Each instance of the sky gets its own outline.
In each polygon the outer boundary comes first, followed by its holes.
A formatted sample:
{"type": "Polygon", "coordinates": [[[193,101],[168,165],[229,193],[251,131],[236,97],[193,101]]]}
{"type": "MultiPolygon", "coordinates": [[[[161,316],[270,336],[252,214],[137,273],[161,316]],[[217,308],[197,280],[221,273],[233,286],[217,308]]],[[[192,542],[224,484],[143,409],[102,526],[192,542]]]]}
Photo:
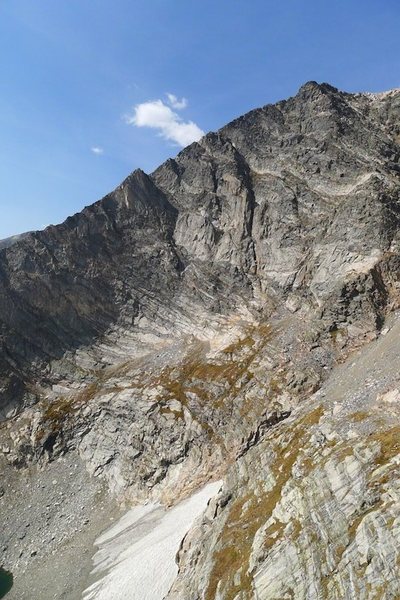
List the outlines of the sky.
{"type": "Polygon", "coordinates": [[[400,0],[170,0],[0,0],[0,238],[57,223],[108,193],[137,167],[149,172],[206,132],[217,129],[234,118],[256,107],[294,95],[302,84],[310,80],[329,83],[347,91],[382,91],[400,86],[400,0]]]}

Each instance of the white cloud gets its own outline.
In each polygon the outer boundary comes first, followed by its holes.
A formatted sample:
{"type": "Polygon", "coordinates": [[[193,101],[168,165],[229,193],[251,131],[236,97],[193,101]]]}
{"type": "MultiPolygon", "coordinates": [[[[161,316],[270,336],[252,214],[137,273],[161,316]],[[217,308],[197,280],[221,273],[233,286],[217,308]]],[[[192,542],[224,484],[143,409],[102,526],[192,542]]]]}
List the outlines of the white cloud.
{"type": "MultiPolygon", "coordinates": [[[[166,104],[161,99],[152,101],[145,102],[134,106],[133,114],[126,116],[126,123],[139,127],[149,127],[158,130],[159,134],[165,139],[173,142],[183,147],[199,140],[205,133],[192,121],[185,121],[174,111],[166,104]]],[[[187,105],[187,101],[183,97],[180,101],[172,94],[167,94],[169,101],[174,108],[183,108],[187,105]]]]}
{"type": "Polygon", "coordinates": [[[174,108],[177,110],[181,110],[187,107],[188,103],[187,99],[183,97],[179,100],[174,94],[168,93],[166,95],[168,99],[169,104],[174,108]]]}
{"type": "Polygon", "coordinates": [[[91,147],[91,152],[95,154],[96,155],[102,155],[104,153],[104,149],[100,147],[96,146],[92,146],[94,147],[91,147]]]}

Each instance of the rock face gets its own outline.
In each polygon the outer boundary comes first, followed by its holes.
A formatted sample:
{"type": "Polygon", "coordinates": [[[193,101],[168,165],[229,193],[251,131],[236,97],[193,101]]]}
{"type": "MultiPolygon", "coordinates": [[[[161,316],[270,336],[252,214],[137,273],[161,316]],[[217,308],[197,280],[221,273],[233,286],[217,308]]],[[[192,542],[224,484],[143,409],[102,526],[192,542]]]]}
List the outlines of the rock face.
{"type": "MultiPolygon", "coordinates": [[[[395,337],[389,333],[387,347],[373,341],[386,328],[400,301],[400,91],[377,94],[346,94],[326,84],[306,83],[292,99],[253,111],[188,147],[149,176],[136,170],[114,192],[58,226],[30,234],[0,251],[0,443],[8,463],[20,471],[50,468],[48,464],[78,453],[90,475],[104,480],[114,497],[135,502],[151,499],[173,505],[211,479],[225,478],[221,493],[211,503],[203,521],[186,536],[179,555],[179,575],[170,592],[171,599],[376,598],[398,598],[398,494],[396,429],[398,422],[395,372],[388,372],[386,381],[377,371],[373,379],[374,396],[361,397],[366,374],[377,361],[359,358],[359,374],[355,381],[338,363],[352,364],[353,353],[370,341],[374,353],[394,359],[395,337]],[[339,393],[343,372],[350,381],[339,393]]],[[[7,549],[6,564],[23,570],[22,558],[7,549]]]]}
{"type": "Polygon", "coordinates": [[[0,250],[9,247],[15,243],[23,239],[28,236],[30,232],[19,234],[6,238],[0,240],[0,250]]]}
{"type": "Polygon", "coordinates": [[[311,599],[376,598],[393,599],[399,597],[400,487],[398,468],[400,459],[399,428],[399,377],[398,370],[400,321],[399,317],[388,335],[371,344],[367,351],[337,368],[327,382],[286,420],[272,430],[228,470],[224,486],[196,527],[184,540],[178,558],[180,573],[167,599],[255,598],[260,599],[303,598],[311,599]]]}

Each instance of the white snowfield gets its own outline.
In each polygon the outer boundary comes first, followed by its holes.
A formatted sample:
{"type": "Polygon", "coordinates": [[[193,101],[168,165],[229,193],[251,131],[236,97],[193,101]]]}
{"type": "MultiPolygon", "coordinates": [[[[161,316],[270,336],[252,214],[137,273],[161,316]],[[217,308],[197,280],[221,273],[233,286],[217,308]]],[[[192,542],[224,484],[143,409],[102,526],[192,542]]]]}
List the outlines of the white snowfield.
{"type": "Polygon", "coordinates": [[[167,510],[159,505],[151,504],[133,508],[95,542],[99,549],[94,556],[94,569],[92,574],[100,578],[83,592],[83,600],[162,600],[168,592],[178,572],[175,557],[183,538],[195,520],[205,509],[210,498],[216,494],[222,485],[220,481],[209,484],[191,497],[171,509],[167,510]]]}

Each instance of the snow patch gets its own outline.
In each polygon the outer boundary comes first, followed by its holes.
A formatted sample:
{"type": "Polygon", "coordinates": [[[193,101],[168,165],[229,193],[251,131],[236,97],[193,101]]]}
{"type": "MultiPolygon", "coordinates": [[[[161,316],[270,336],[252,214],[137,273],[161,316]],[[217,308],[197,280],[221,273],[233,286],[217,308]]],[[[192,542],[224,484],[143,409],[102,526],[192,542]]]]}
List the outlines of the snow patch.
{"type": "Polygon", "coordinates": [[[95,544],[100,549],[95,553],[93,575],[98,575],[100,579],[83,592],[83,600],[158,600],[162,600],[168,592],[178,572],[175,557],[183,538],[197,517],[204,511],[210,498],[216,494],[222,485],[220,481],[208,485],[188,499],[168,510],[159,505],[149,504],[133,508],[112,527],[96,540],[95,544]]]}

